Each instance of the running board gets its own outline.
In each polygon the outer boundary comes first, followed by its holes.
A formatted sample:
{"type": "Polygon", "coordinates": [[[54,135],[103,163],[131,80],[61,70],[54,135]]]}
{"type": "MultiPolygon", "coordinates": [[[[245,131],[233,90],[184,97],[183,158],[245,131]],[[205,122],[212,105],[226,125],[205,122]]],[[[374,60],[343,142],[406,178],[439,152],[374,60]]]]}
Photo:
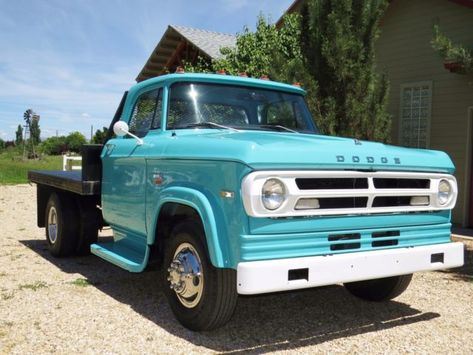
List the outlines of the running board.
{"type": "Polygon", "coordinates": [[[136,250],[136,244],[135,248],[131,248],[129,244],[123,239],[116,242],[109,242],[92,244],[90,248],[91,253],[115,265],[131,272],[137,273],[144,270],[148,261],[149,255],[149,246],[145,245],[141,250],[136,250]]]}

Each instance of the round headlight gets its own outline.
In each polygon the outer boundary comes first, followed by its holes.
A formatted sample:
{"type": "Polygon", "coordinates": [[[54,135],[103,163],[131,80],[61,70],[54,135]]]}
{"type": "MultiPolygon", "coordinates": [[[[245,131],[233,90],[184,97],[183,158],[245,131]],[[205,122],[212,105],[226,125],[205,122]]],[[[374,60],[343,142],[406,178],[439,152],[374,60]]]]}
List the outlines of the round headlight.
{"type": "Polygon", "coordinates": [[[262,201],[265,208],[269,210],[276,210],[282,205],[286,198],[286,190],[285,186],[282,181],[273,178],[267,180],[264,184],[262,190],[262,201]]]}
{"type": "Polygon", "coordinates": [[[449,200],[452,192],[452,188],[450,183],[446,180],[442,180],[439,182],[438,191],[438,201],[440,205],[445,205],[449,200]]]}

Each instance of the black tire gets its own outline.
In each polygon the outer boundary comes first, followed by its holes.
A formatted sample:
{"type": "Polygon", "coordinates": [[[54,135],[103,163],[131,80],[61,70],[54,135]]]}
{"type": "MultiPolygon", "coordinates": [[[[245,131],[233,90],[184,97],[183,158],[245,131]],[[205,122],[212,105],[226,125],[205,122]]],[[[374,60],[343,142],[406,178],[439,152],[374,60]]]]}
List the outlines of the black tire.
{"type": "Polygon", "coordinates": [[[356,282],[346,283],[344,285],[349,292],[355,296],[365,300],[379,302],[393,299],[401,294],[406,290],[412,279],[412,273],[407,275],[404,275],[356,282]]]}
{"type": "Polygon", "coordinates": [[[79,229],[78,209],[73,198],[65,194],[60,194],[53,192],[50,196],[46,206],[45,215],[46,238],[49,250],[52,255],[58,257],[63,257],[72,255],[75,252],[77,244],[79,229]]]}
{"type": "Polygon", "coordinates": [[[80,206],[80,223],[76,251],[77,255],[86,255],[90,254],[90,245],[97,242],[98,238],[98,232],[100,221],[99,214],[97,208],[94,204],[85,204],[80,206]]]}
{"type": "MultiPolygon", "coordinates": [[[[237,300],[236,281],[236,271],[232,269],[215,268],[211,263],[206,250],[202,225],[194,220],[185,220],[176,225],[165,242],[162,272],[164,291],[174,315],[182,325],[191,330],[198,331],[214,329],[220,327],[229,321],[235,309],[237,300]],[[170,288],[172,284],[176,285],[176,280],[180,280],[173,271],[172,261],[184,255],[183,261],[200,259],[200,271],[203,278],[192,276],[193,284],[184,289],[197,289],[201,287],[201,291],[196,291],[195,296],[186,298],[176,290],[170,288]]],[[[194,265],[190,261],[187,265],[194,265]]]]}

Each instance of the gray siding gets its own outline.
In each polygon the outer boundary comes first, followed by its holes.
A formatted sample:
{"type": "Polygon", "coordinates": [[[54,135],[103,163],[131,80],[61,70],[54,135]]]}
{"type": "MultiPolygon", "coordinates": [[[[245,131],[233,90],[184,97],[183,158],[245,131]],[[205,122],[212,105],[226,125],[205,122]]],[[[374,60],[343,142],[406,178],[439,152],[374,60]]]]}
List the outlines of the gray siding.
{"type": "Polygon", "coordinates": [[[430,148],[448,152],[457,167],[456,177],[459,184],[459,197],[453,216],[454,222],[460,224],[467,223],[469,196],[469,167],[471,158],[468,147],[471,131],[468,121],[468,107],[473,106],[473,76],[451,73],[443,67],[443,61],[432,48],[430,42],[432,38],[434,24],[438,24],[443,32],[455,41],[473,47],[473,9],[462,6],[446,0],[396,0],[391,2],[381,24],[381,34],[377,44],[377,56],[378,70],[387,72],[391,86],[388,111],[393,115],[392,140],[396,145],[399,141],[400,88],[402,84],[424,81],[432,81],[432,109],[430,127],[430,148]]]}

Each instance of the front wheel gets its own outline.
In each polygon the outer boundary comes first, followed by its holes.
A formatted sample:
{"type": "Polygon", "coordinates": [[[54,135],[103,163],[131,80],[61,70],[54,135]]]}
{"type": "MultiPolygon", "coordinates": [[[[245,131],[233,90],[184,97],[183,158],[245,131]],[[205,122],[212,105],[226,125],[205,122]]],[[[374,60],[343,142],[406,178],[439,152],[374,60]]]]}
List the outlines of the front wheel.
{"type": "Polygon", "coordinates": [[[165,242],[163,263],[164,267],[162,273],[165,288],[164,292],[174,314],[181,324],[190,329],[197,331],[214,329],[223,325],[230,319],[236,306],[237,297],[236,286],[236,270],[229,269],[215,268],[208,258],[204,242],[204,234],[201,224],[193,220],[186,220],[176,225],[170,236],[165,242]]]}
{"type": "Polygon", "coordinates": [[[352,294],[364,300],[380,302],[393,299],[401,294],[406,290],[412,279],[412,273],[407,275],[403,275],[384,278],[347,283],[344,284],[345,288],[352,294]]]}

